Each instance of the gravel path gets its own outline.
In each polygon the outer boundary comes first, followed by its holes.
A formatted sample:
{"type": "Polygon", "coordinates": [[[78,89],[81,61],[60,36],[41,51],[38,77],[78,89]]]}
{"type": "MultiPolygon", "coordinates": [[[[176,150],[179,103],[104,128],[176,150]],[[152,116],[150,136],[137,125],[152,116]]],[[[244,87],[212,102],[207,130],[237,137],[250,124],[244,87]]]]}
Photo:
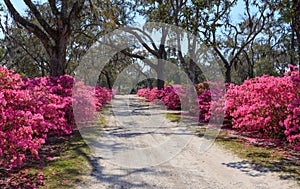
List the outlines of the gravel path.
{"type": "Polygon", "coordinates": [[[209,149],[204,153],[200,153],[199,147],[206,139],[194,136],[190,130],[185,128],[181,125],[167,120],[163,114],[167,112],[159,107],[145,104],[137,97],[130,95],[126,96],[116,96],[112,103],[111,113],[107,115],[109,120],[108,126],[101,130],[101,132],[93,131],[94,137],[87,134],[88,138],[83,135],[91,146],[95,156],[89,158],[91,165],[94,169],[90,175],[84,176],[85,182],[79,183],[77,188],[91,188],[95,189],[114,188],[154,188],[165,189],[174,188],[183,189],[187,188],[204,189],[232,189],[236,188],[261,189],[276,189],[299,188],[295,182],[280,179],[278,173],[272,173],[266,169],[254,167],[254,166],[216,145],[211,145],[209,149]]]}

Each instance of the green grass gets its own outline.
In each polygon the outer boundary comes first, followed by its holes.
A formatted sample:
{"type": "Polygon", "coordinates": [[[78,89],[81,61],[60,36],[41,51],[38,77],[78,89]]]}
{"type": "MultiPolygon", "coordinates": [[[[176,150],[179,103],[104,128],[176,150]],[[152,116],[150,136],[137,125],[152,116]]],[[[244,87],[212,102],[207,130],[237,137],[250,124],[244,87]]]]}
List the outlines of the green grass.
{"type": "Polygon", "coordinates": [[[87,158],[90,153],[89,149],[80,135],[79,131],[75,131],[67,140],[68,141],[58,142],[55,144],[51,144],[50,148],[54,149],[59,146],[63,148],[61,152],[57,153],[53,158],[54,159],[46,162],[42,170],[37,170],[33,167],[30,172],[35,173],[36,171],[40,171],[44,173],[45,179],[44,181],[45,185],[39,188],[57,188],[61,189],[68,188],[75,188],[78,182],[82,181],[82,175],[87,174],[92,170],[88,165],[88,161],[87,158]]]}
{"type": "MultiPolygon", "coordinates": [[[[43,172],[45,177],[44,182],[44,186],[40,186],[39,188],[46,189],[58,189],[75,188],[78,183],[84,181],[82,175],[88,175],[92,171],[92,167],[89,164],[89,157],[91,153],[90,149],[81,136],[79,131],[75,130],[71,136],[67,136],[60,139],[55,138],[46,145],[44,146],[49,148],[45,154],[47,156],[51,156],[54,158],[51,160],[46,160],[42,164],[43,168],[39,170],[34,165],[30,169],[30,173],[35,174],[39,172],[43,172]]],[[[95,131],[101,129],[98,124],[102,124],[104,128],[107,123],[103,115],[99,114],[97,125],[90,130],[95,131]]]]}
{"type": "Polygon", "coordinates": [[[80,181],[84,181],[82,175],[86,175],[92,171],[92,167],[89,165],[91,152],[78,131],[74,131],[72,135],[58,137],[56,136],[48,138],[47,142],[43,146],[39,151],[40,160],[28,155],[28,159],[24,162],[24,166],[19,169],[14,169],[11,171],[6,171],[0,168],[0,188],[29,188],[38,185],[38,188],[46,189],[51,188],[60,189],[71,188],[75,188],[80,181]],[[45,176],[42,180],[44,184],[40,186],[39,179],[40,176],[45,176]],[[31,186],[26,186],[28,184],[31,186]]]}
{"type": "Polygon", "coordinates": [[[181,118],[180,115],[180,114],[171,113],[167,113],[166,112],[165,117],[172,122],[179,122],[181,118]]]}

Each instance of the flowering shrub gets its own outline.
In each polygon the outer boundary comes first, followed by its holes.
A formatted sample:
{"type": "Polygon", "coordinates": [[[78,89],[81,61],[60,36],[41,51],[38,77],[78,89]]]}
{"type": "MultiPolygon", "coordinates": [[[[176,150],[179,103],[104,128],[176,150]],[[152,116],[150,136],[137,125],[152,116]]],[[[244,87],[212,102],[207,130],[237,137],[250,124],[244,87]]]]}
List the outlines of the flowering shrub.
{"type": "Polygon", "coordinates": [[[148,92],[145,93],[145,96],[146,100],[151,101],[153,101],[155,99],[161,99],[164,95],[165,97],[164,90],[159,90],[157,89],[159,88],[155,87],[153,88],[148,92]]]}
{"type": "Polygon", "coordinates": [[[177,90],[173,89],[175,88],[171,86],[165,86],[163,92],[157,94],[162,94],[161,102],[162,101],[166,105],[167,109],[172,110],[177,110],[181,108],[181,103],[180,98],[178,93],[180,92],[177,86],[177,90]]]}
{"type": "Polygon", "coordinates": [[[153,87],[155,88],[149,89],[147,88],[138,90],[137,94],[138,96],[143,97],[147,100],[149,101],[153,101],[154,99],[158,99],[159,97],[158,98],[158,93],[159,89],[158,91],[157,87],[153,87]]]}
{"type": "MultiPolygon", "coordinates": [[[[218,122],[218,118],[225,118],[225,122],[230,122],[231,127],[241,132],[245,132],[251,135],[262,138],[270,138],[283,140],[294,144],[295,149],[299,149],[300,143],[300,77],[298,74],[298,67],[289,65],[289,70],[284,77],[275,77],[266,75],[247,80],[242,85],[226,84],[226,96],[223,95],[225,92],[220,82],[207,82],[196,84],[195,89],[198,94],[197,104],[199,102],[199,120],[205,122],[210,121],[213,112],[214,121],[218,122]]],[[[149,89],[140,89],[137,96],[144,96],[147,100],[160,99],[165,103],[168,109],[179,109],[183,103],[187,102],[189,99],[182,98],[180,90],[185,90],[184,87],[175,90],[172,86],[165,86],[164,90],[157,91],[157,88],[149,89]],[[179,102],[181,97],[183,102],[179,102]]]]}
{"type": "MultiPolygon", "coordinates": [[[[214,114],[214,121],[216,121],[217,117],[224,118],[225,108],[225,87],[223,82],[222,81],[216,82],[211,82],[205,81],[207,82],[200,83],[195,85],[195,90],[197,91],[198,97],[197,101],[199,104],[199,121],[203,122],[207,122],[210,121],[212,114],[214,114]]],[[[229,116],[225,116],[226,119],[229,116]]]]}
{"type": "Polygon", "coordinates": [[[210,90],[206,90],[206,91],[201,92],[198,96],[197,100],[199,104],[199,121],[203,121],[205,122],[209,121],[210,117],[210,113],[211,99],[211,94],[210,90]]]}
{"type": "MultiPolygon", "coordinates": [[[[66,134],[71,134],[74,128],[74,118],[72,104],[72,91],[75,79],[70,76],[32,78],[34,79],[22,78],[17,74],[14,74],[12,70],[0,67],[0,155],[0,166],[9,169],[16,167],[20,167],[25,159],[30,155],[39,159],[38,151],[45,142],[49,136],[54,135],[54,136],[66,134]]],[[[94,90],[90,90],[91,87],[81,85],[82,94],[90,96],[96,96],[94,105],[95,103],[99,110],[107,101],[111,100],[111,91],[105,88],[98,87],[94,90]],[[87,93],[87,91],[96,91],[96,95],[87,93]]],[[[85,118],[91,115],[89,111],[83,110],[85,118]]],[[[80,97],[74,101],[84,100],[85,98],[80,97]]],[[[86,102],[80,102],[86,104],[86,102]]]]}
{"type": "Polygon", "coordinates": [[[208,88],[215,83],[201,83],[194,86],[198,92],[199,114],[200,121],[206,122],[210,120],[212,111],[217,118],[218,115],[224,117],[226,122],[230,121],[232,128],[233,128],[241,132],[246,132],[257,137],[266,138],[273,138],[282,139],[291,143],[295,144],[296,147],[300,145],[300,78],[298,75],[298,67],[290,65],[285,77],[274,77],[266,75],[247,80],[240,86],[232,84],[228,85],[226,98],[221,98],[216,101],[212,101],[212,97],[221,97],[222,91],[214,90],[213,91],[208,88]]]}
{"type": "MultiPolygon", "coordinates": [[[[204,121],[205,120],[209,120],[211,99],[211,92],[209,89],[209,84],[210,83],[206,82],[205,83],[201,83],[196,85],[194,90],[198,93],[198,100],[192,99],[191,100],[191,96],[194,91],[189,92],[187,88],[181,85],[166,85],[165,84],[164,89],[160,90],[157,89],[157,87],[150,89],[146,88],[138,90],[137,95],[141,97],[145,97],[145,99],[149,101],[153,101],[155,99],[160,99],[167,107],[167,109],[172,110],[178,110],[182,108],[183,105],[185,108],[194,108],[192,107],[186,107],[194,103],[199,103],[199,106],[200,120],[204,121]]],[[[214,97],[219,96],[220,96],[219,93],[213,92],[214,96],[214,97]]],[[[191,109],[189,110],[192,111],[191,109]]]]}
{"type": "Polygon", "coordinates": [[[72,131],[72,126],[68,124],[65,118],[65,107],[68,103],[65,99],[55,95],[39,91],[6,89],[2,89],[0,93],[0,100],[1,102],[0,107],[1,111],[0,118],[0,163],[3,167],[11,169],[16,166],[21,166],[26,156],[26,152],[30,151],[32,155],[38,158],[38,150],[45,141],[49,135],[53,135],[70,134],[72,131]]]}
{"type": "Polygon", "coordinates": [[[26,90],[24,89],[37,92],[43,92],[45,93],[54,95],[62,101],[64,101],[64,107],[63,111],[65,112],[65,118],[70,126],[75,124],[74,119],[74,117],[72,107],[72,89],[75,82],[75,80],[73,77],[66,75],[63,76],[55,77],[45,76],[47,77],[38,77],[30,79],[31,78],[22,78],[23,83],[21,89],[26,90]]]}
{"type": "Polygon", "coordinates": [[[96,86],[96,87],[84,85],[84,82],[80,81],[81,82],[76,82],[74,89],[73,100],[73,109],[75,114],[76,112],[76,120],[77,124],[82,123],[85,125],[86,122],[92,121],[94,120],[96,111],[99,111],[104,104],[111,100],[112,96],[110,90],[102,87],[96,86]]]}
{"type": "Polygon", "coordinates": [[[73,77],[66,75],[62,76],[56,77],[45,76],[47,77],[38,77],[30,79],[31,78],[22,78],[22,81],[25,83],[22,85],[22,89],[26,89],[36,91],[43,91],[48,93],[55,94],[62,97],[71,97],[72,95],[72,89],[75,82],[75,80],[73,77]]]}
{"type": "Polygon", "coordinates": [[[19,74],[14,74],[12,70],[9,70],[5,68],[0,66],[0,91],[1,91],[5,89],[12,89],[16,90],[20,89],[23,83],[20,81],[22,80],[19,74]]]}
{"type": "Polygon", "coordinates": [[[227,94],[227,110],[232,118],[232,127],[237,129],[240,131],[247,131],[261,137],[267,137],[285,139],[292,142],[297,138],[299,138],[299,119],[297,112],[299,106],[298,101],[294,101],[300,97],[300,90],[299,86],[295,85],[289,76],[277,77],[267,76],[265,75],[261,77],[257,77],[253,79],[247,80],[240,86],[230,85],[227,94]]]}
{"type": "Polygon", "coordinates": [[[111,101],[113,93],[110,89],[98,86],[96,86],[95,89],[95,97],[96,103],[95,101],[96,106],[96,110],[99,111],[103,105],[110,101],[111,101]]]}
{"type": "Polygon", "coordinates": [[[296,92],[296,97],[294,101],[290,104],[289,104],[287,109],[288,113],[287,117],[284,121],[284,123],[280,122],[281,126],[282,124],[286,127],[285,134],[289,142],[293,142],[297,145],[295,145],[298,150],[300,149],[300,89],[300,82],[299,69],[297,66],[289,65],[289,69],[291,69],[285,74],[292,77],[291,78],[291,79],[296,89],[295,94],[296,92]]]}
{"type": "Polygon", "coordinates": [[[144,97],[146,97],[146,94],[149,93],[150,93],[151,89],[147,88],[142,88],[144,89],[139,89],[137,92],[137,96],[144,97]]]}
{"type": "Polygon", "coordinates": [[[181,106],[180,99],[177,93],[178,93],[179,89],[177,89],[177,91],[171,86],[166,85],[165,84],[164,89],[160,90],[157,89],[157,87],[155,87],[151,89],[146,88],[144,89],[139,89],[137,93],[137,95],[141,97],[145,97],[145,99],[149,101],[153,101],[154,99],[158,99],[163,102],[168,107],[166,108],[172,110],[176,110],[180,109],[181,106]]]}
{"type": "Polygon", "coordinates": [[[77,119],[75,119],[75,120],[78,125],[79,123],[91,120],[94,118],[94,114],[96,111],[95,97],[94,88],[90,86],[86,86],[83,81],[79,81],[81,82],[76,82],[73,89],[72,108],[72,116],[77,119]]]}
{"type": "Polygon", "coordinates": [[[23,78],[24,84],[22,87],[24,89],[29,89],[35,91],[43,91],[48,93],[57,95],[64,98],[67,103],[64,111],[66,112],[65,116],[69,123],[74,125],[74,118],[72,104],[72,100],[75,100],[76,106],[83,108],[77,116],[78,121],[89,120],[93,117],[92,115],[95,109],[99,111],[103,105],[110,101],[112,97],[112,92],[108,89],[103,87],[97,86],[96,87],[90,86],[86,86],[83,81],[76,82],[76,89],[78,90],[76,94],[72,99],[72,90],[76,81],[73,77],[66,75],[63,76],[55,77],[46,76],[48,77],[39,77],[31,79],[27,78],[23,78]]]}
{"type": "Polygon", "coordinates": [[[0,131],[1,139],[0,144],[1,148],[0,153],[0,164],[4,167],[9,166],[10,169],[16,166],[21,166],[25,155],[26,151],[30,151],[32,155],[38,157],[38,150],[45,141],[46,138],[51,134],[70,134],[72,130],[71,126],[67,124],[67,122],[64,117],[65,112],[63,111],[64,107],[64,103],[61,98],[57,98],[57,96],[47,94],[40,92],[34,92],[27,90],[18,91],[9,89],[11,90],[3,90],[1,93],[1,106],[0,131]]]}

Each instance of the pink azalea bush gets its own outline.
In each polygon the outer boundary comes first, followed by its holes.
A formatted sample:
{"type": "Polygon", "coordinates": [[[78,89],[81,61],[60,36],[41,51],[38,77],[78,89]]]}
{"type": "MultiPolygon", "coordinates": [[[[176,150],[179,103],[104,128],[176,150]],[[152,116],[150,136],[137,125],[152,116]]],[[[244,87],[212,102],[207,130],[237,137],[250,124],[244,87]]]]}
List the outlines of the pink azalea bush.
{"type": "Polygon", "coordinates": [[[13,74],[13,72],[7,69],[1,68],[0,80],[1,84],[0,100],[1,102],[0,107],[1,111],[0,122],[0,165],[6,168],[12,169],[14,167],[21,166],[26,156],[26,152],[29,152],[38,158],[38,150],[45,141],[49,133],[54,134],[70,133],[72,129],[65,119],[65,114],[64,110],[66,103],[63,99],[56,95],[50,94],[40,91],[22,90],[23,81],[18,74],[13,74]],[[4,85],[5,81],[8,84],[4,85]]]}
{"type": "Polygon", "coordinates": [[[76,123],[80,125],[77,125],[79,128],[82,127],[82,122],[85,126],[85,122],[92,121],[95,117],[96,109],[95,88],[91,86],[86,86],[83,81],[79,81],[78,83],[77,81],[73,89],[73,111],[76,123]]]}
{"type": "Polygon", "coordinates": [[[293,102],[289,104],[287,109],[288,113],[287,117],[284,121],[284,123],[280,122],[281,126],[282,124],[286,127],[285,134],[287,137],[288,142],[292,142],[296,143],[296,147],[299,151],[300,149],[300,90],[299,92],[300,86],[300,80],[299,69],[297,66],[289,65],[289,69],[290,69],[286,74],[287,76],[291,76],[291,79],[296,89],[295,94],[296,92],[296,97],[293,102]]]}
{"type": "MultiPolygon", "coordinates": [[[[75,79],[70,76],[32,78],[34,79],[22,78],[17,74],[14,74],[12,70],[0,67],[0,156],[0,166],[4,168],[9,169],[22,166],[25,159],[29,157],[40,158],[38,152],[49,136],[71,134],[75,125],[72,103],[75,101],[87,104],[86,99],[81,96],[77,98],[72,98],[72,91],[75,79]]],[[[110,90],[100,87],[91,87],[95,90],[90,90],[90,88],[81,84],[81,94],[90,96],[93,95],[97,98],[88,99],[91,105],[96,104],[98,110],[107,102],[112,98],[110,90]],[[86,91],[96,91],[96,94],[90,94],[86,91]]],[[[81,110],[85,113],[84,117],[90,116],[89,111],[81,110]]]]}
{"type": "Polygon", "coordinates": [[[76,82],[74,89],[73,100],[73,109],[76,114],[76,122],[79,123],[83,123],[89,121],[93,121],[95,117],[95,113],[101,109],[107,102],[111,101],[113,94],[111,90],[107,88],[98,86],[94,87],[95,86],[88,86],[84,85],[84,82],[80,81],[81,82],[76,82]]]}
{"type": "Polygon", "coordinates": [[[163,92],[159,93],[162,94],[161,101],[166,105],[167,109],[172,110],[177,110],[181,108],[181,103],[179,95],[180,91],[179,92],[180,88],[178,87],[177,86],[177,90],[172,86],[165,86],[163,92]]]}
{"type": "Polygon", "coordinates": [[[74,78],[68,75],[63,75],[65,76],[54,77],[46,76],[46,77],[26,78],[21,78],[24,83],[22,86],[23,89],[26,89],[36,91],[43,91],[48,93],[55,94],[62,97],[71,97],[72,95],[72,89],[75,82],[74,78]]]}
{"type": "MultiPolygon", "coordinates": [[[[212,113],[214,118],[215,123],[217,117],[224,118],[225,111],[225,87],[223,82],[221,81],[215,82],[211,82],[205,81],[207,82],[200,83],[195,85],[195,89],[198,95],[197,101],[199,105],[199,121],[202,122],[209,122],[211,119],[212,113]]],[[[226,116],[225,116],[226,119],[228,117],[226,116]]]]}
{"type": "MultiPolygon", "coordinates": [[[[143,89],[139,89],[137,93],[138,96],[143,97],[148,101],[152,101],[155,99],[159,99],[166,105],[167,109],[172,110],[180,110],[183,105],[186,109],[194,107],[187,107],[194,103],[199,103],[199,107],[200,119],[201,121],[205,121],[209,120],[211,101],[211,95],[212,91],[209,90],[209,83],[203,83],[201,84],[195,85],[194,91],[190,91],[185,87],[181,85],[165,85],[163,90],[158,90],[156,86],[152,89],[145,88],[143,89]],[[191,96],[195,90],[198,94],[198,99],[192,99],[191,96]]],[[[219,91],[213,90],[214,97],[220,96],[219,91]]],[[[194,110],[189,109],[192,111],[194,110]]]]}
{"type": "Polygon", "coordinates": [[[137,96],[142,97],[146,97],[146,94],[150,92],[152,90],[148,88],[141,88],[143,89],[139,89],[137,92],[137,96]]]}
{"type": "Polygon", "coordinates": [[[146,97],[144,98],[148,101],[153,101],[154,99],[158,99],[163,102],[169,110],[176,110],[180,109],[181,106],[180,99],[177,91],[180,89],[175,90],[174,87],[167,85],[166,86],[165,84],[164,89],[158,90],[157,87],[155,87],[151,89],[146,88],[138,90],[137,95],[141,97],[146,97]]]}
{"type": "Polygon", "coordinates": [[[98,86],[96,86],[95,89],[95,98],[96,110],[99,111],[102,107],[105,104],[110,101],[111,101],[114,91],[112,91],[109,89],[104,87],[98,86]]]}
{"type": "Polygon", "coordinates": [[[210,113],[211,101],[211,94],[210,90],[206,90],[199,94],[197,100],[199,104],[199,121],[201,121],[205,122],[209,121],[210,117],[210,113]]]}
{"type": "Polygon", "coordinates": [[[64,115],[69,125],[74,125],[74,117],[72,107],[72,89],[75,82],[74,78],[70,76],[66,75],[62,76],[56,77],[45,76],[47,77],[26,78],[22,78],[23,83],[21,89],[24,89],[37,92],[43,92],[45,93],[54,95],[64,101],[64,105],[65,105],[63,110],[65,113],[64,115]]]}
{"type": "Polygon", "coordinates": [[[67,122],[64,116],[65,116],[64,108],[65,104],[62,99],[55,95],[43,93],[44,92],[34,92],[27,90],[23,90],[19,91],[15,90],[3,90],[1,93],[1,108],[0,131],[1,139],[0,144],[1,148],[0,153],[0,164],[4,167],[9,166],[10,169],[16,166],[21,166],[25,157],[26,152],[30,151],[32,155],[38,158],[38,150],[45,141],[49,135],[53,135],[70,134],[72,131],[72,127],[67,122]]]}
{"type": "Polygon", "coordinates": [[[153,101],[155,99],[160,99],[164,96],[165,96],[164,90],[158,90],[158,88],[156,87],[152,88],[151,90],[147,90],[144,92],[144,96],[142,96],[146,98],[145,99],[149,101],[153,101]]]}
{"type": "MultiPolygon", "coordinates": [[[[199,120],[202,122],[207,122],[211,120],[213,114],[214,121],[218,121],[218,117],[226,118],[223,120],[232,128],[240,132],[246,133],[254,137],[277,139],[288,142],[294,145],[296,149],[300,149],[300,78],[297,66],[289,65],[289,69],[284,77],[275,77],[266,75],[246,80],[242,85],[226,84],[226,97],[223,95],[225,92],[222,87],[217,88],[220,83],[216,82],[206,82],[195,85],[195,89],[198,95],[197,103],[199,104],[199,120]]],[[[175,90],[172,86],[165,86],[164,90],[157,91],[157,88],[149,89],[140,89],[136,95],[144,97],[148,100],[159,99],[165,103],[168,109],[180,109],[182,103],[188,99],[185,99],[181,102],[179,97],[181,97],[179,90],[175,90]]]]}
{"type": "Polygon", "coordinates": [[[232,119],[232,127],[241,132],[248,132],[259,137],[274,138],[282,139],[294,143],[298,143],[300,138],[299,111],[300,86],[298,82],[295,82],[299,76],[294,72],[290,72],[294,79],[290,76],[278,77],[269,76],[265,75],[261,77],[257,77],[253,79],[246,80],[243,84],[239,86],[231,84],[227,91],[227,110],[232,119]]]}

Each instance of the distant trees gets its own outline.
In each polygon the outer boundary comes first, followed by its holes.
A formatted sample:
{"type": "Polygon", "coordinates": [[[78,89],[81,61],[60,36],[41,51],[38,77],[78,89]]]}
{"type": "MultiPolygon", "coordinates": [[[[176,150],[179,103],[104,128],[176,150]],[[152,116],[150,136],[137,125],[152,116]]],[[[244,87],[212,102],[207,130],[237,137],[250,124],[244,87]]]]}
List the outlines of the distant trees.
{"type": "MultiPolygon", "coordinates": [[[[13,18],[14,22],[5,21],[2,16],[2,27],[5,37],[2,41],[4,45],[0,50],[0,56],[1,64],[12,65],[16,70],[29,76],[50,75],[56,76],[66,73],[71,74],[78,65],[78,61],[95,41],[102,35],[116,28],[127,28],[126,32],[132,35],[140,45],[127,49],[120,49],[121,53],[125,56],[125,60],[131,63],[137,58],[149,66],[155,71],[160,79],[156,82],[159,88],[164,87],[164,61],[171,62],[186,73],[192,82],[197,83],[204,80],[201,70],[195,61],[197,52],[195,46],[196,38],[212,49],[224,73],[225,81],[240,83],[249,78],[264,74],[275,75],[282,75],[287,64],[300,64],[300,0],[276,0],[272,1],[260,0],[228,0],[206,1],[184,0],[163,0],[141,1],[116,0],[110,1],[92,0],[88,1],[78,0],[71,1],[55,0],[49,0],[41,4],[31,0],[23,0],[27,7],[26,14],[22,15],[16,10],[10,0],[4,0],[7,9],[13,18]],[[159,44],[155,44],[153,38],[148,34],[153,32],[146,28],[136,28],[132,23],[142,18],[146,21],[166,23],[186,30],[193,36],[189,36],[184,47],[182,40],[182,36],[166,27],[154,28],[162,36],[157,36],[160,40],[159,44]],[[169,48],[168,40],[172,42],[176,48],[169,48]],[[154,58],[160,61],[154,63],[149,60],[154,58]],[[240,15],[236,14],[238,6],[240,15]],[[133,49],[143,49],[138,51],[133,49]]],[[[115,74],[107,69],[125,68],[128,64],[123,61],[111,61],[102,72],[101,81],[110,86],[115,74]]]]}
{"type": "Polygon", "coordinates": [[[36,22],[30,21],[25,18],[17,11],[13,5],[10,0],[4,0],[5,3],[15,22],[21,25],[28,31],[34,34],[40,40],[44,47],[46,51],[49,58],[50,76],[59,76],[65,74],[66,63],[67,45],[70,39],[72,31],[72,25],[79,20],[79,16],[83,9],[84,5],[84,0],[70,1],[61,1],[49,0],[48,2],[51,8],[51,16],[54,21],[50,24],[44,16],[43,18],[43,13],[38,9],[37,5],[30,0],[23,0],[34,17],[36,22]]]}
{"type": "Polygon", "coordinates": [[[100,84],[102,86],[106,86],[110,89],[112,89],[113,86],[115,81],[120,73],[128,66],[132,63],[132,59],[129,57],[119,52],[107,63],[101,71],[101,74],[99,75],[98,84],[100,84]]]}
{"type": "Polygon", "coordinates": [[[29,77],[32,77],[49,75],[50,72],[49,67],[49,60],[43,47],[40,41],[37,37],[23,29],[19,28],[16,24],[12,24],[8,25],[8,17],[6,17],[4,25],[0,25],[1,26],[1,30],[4,34],[4,39],[2,39],[2,44],[4,45],[6,56],[1,62],[1,65],[5,66],[10,69],[13,68],[17,72],[25,75],[29,77]]]}
{"type": "Polygon", "coordinates": [[[266,1],[262,4],[266,6],[269,15],[264,28],[257,38],[246,47],[241,55],[236,58],[240,64],[233,72],[234,76],[234,81],[242,82],[249,77],[260,76],[264,74],[273,75],[283,75],[288,64],[297,65],[299,61],[299,55],[298,38],[296,34],[299,30],[295,30],[295,18],[292,1],[266,1]]]}
{"type": "MultiPolygon", "coordinates": [[[[233,67],[237,69],[238,63],[242,63],[239,58],[257,37],[262,33],[269,18],[273,16],[273,12],[269,11],[267,5],[261,2],[248,0],[244,1],[243,7],[244,9],[242,18],[232,18],[232,9],[238,2],[237,0],[227,1],[229,0],[207,1],[195,1],[177,0],[175,1],[166,0],[162,1],[153,1],[142,4],[143,8],[137,9],[150,21],[158,21],[168,23],[185,29],[194,35],[188,37],[191,39],[188,43],[188,55],[191,57],[184,57],[182,54],[181,44],[178,37],[177,50],[175,53],[181,66],[193,82],[199,82],[199,75],[202,72],[193,60],[196,55],[194,43],[196,36],[206,45],[213,48],[216,54],[223,66],[225,73],[224,73],[226,82],[231,82],[231,75],[233,67]]],[[[253,64],[252,66],[249,61],[249,76],[254,77],[253,64]]]]}
{"type": "MultiPolygon", "coordinates": [[[[295,65],[298,61],[299,68],[300,66],[300,0],[275,0],[271,2],[273,3],[269,3],[271,9],[279,10],[280,15],[280,19],[289,25],[290,33],[291,34],[290,41],[290,47],[292,51],[296,51],[297,53],[298,58],[297,62],[294,62],[291,58],[291,63],[295,65]]],[[[265,2],[268,3],[268,2],[269,1],[265,2]]]]}
{"type": "MultiPolygon", "coordinates": [[[[125,23],[128,15],[118,12],[121,11],[126,11],[126,9],[122,10],[115,8],[121,1],[112,1],[109,3],[105,3],[101,1],[90,1],[78,0],[74,1],[54,0],[48,0],[47,2],[40,4],[30,0],[24,0],[24,2],[27,6],[26,14],[22,15],[16,10],[10,0],[4,0],[5,4],[14,21],[15,24],[11,24],[7,23],[8,27],[3,29],[7,29],[11,31],[4,31],[6,38],[10,44],[13,40],[15,45],[23,46],[28,51],[27,55],[39,52],[44,51],[46,56],[43,56],[49,74],[53,76],[58,76],[66,73],[71,74],[77,65],[79,59],[98,38],[101,35],[109,29],[113,28],[116,22],[125,23]],[[33,38],[36,43],[35,47],[43,47],[36,51],[31,44],[31,46],[26,45],[22,42],[25,41],[28,45],[33,38]],[[16,38],[20,31],[24,34],[22,37],[16,38]]],[[[35,58],[31,57],[36,64],[36,66],[41,68],[41,66],[35,58]]]]}

